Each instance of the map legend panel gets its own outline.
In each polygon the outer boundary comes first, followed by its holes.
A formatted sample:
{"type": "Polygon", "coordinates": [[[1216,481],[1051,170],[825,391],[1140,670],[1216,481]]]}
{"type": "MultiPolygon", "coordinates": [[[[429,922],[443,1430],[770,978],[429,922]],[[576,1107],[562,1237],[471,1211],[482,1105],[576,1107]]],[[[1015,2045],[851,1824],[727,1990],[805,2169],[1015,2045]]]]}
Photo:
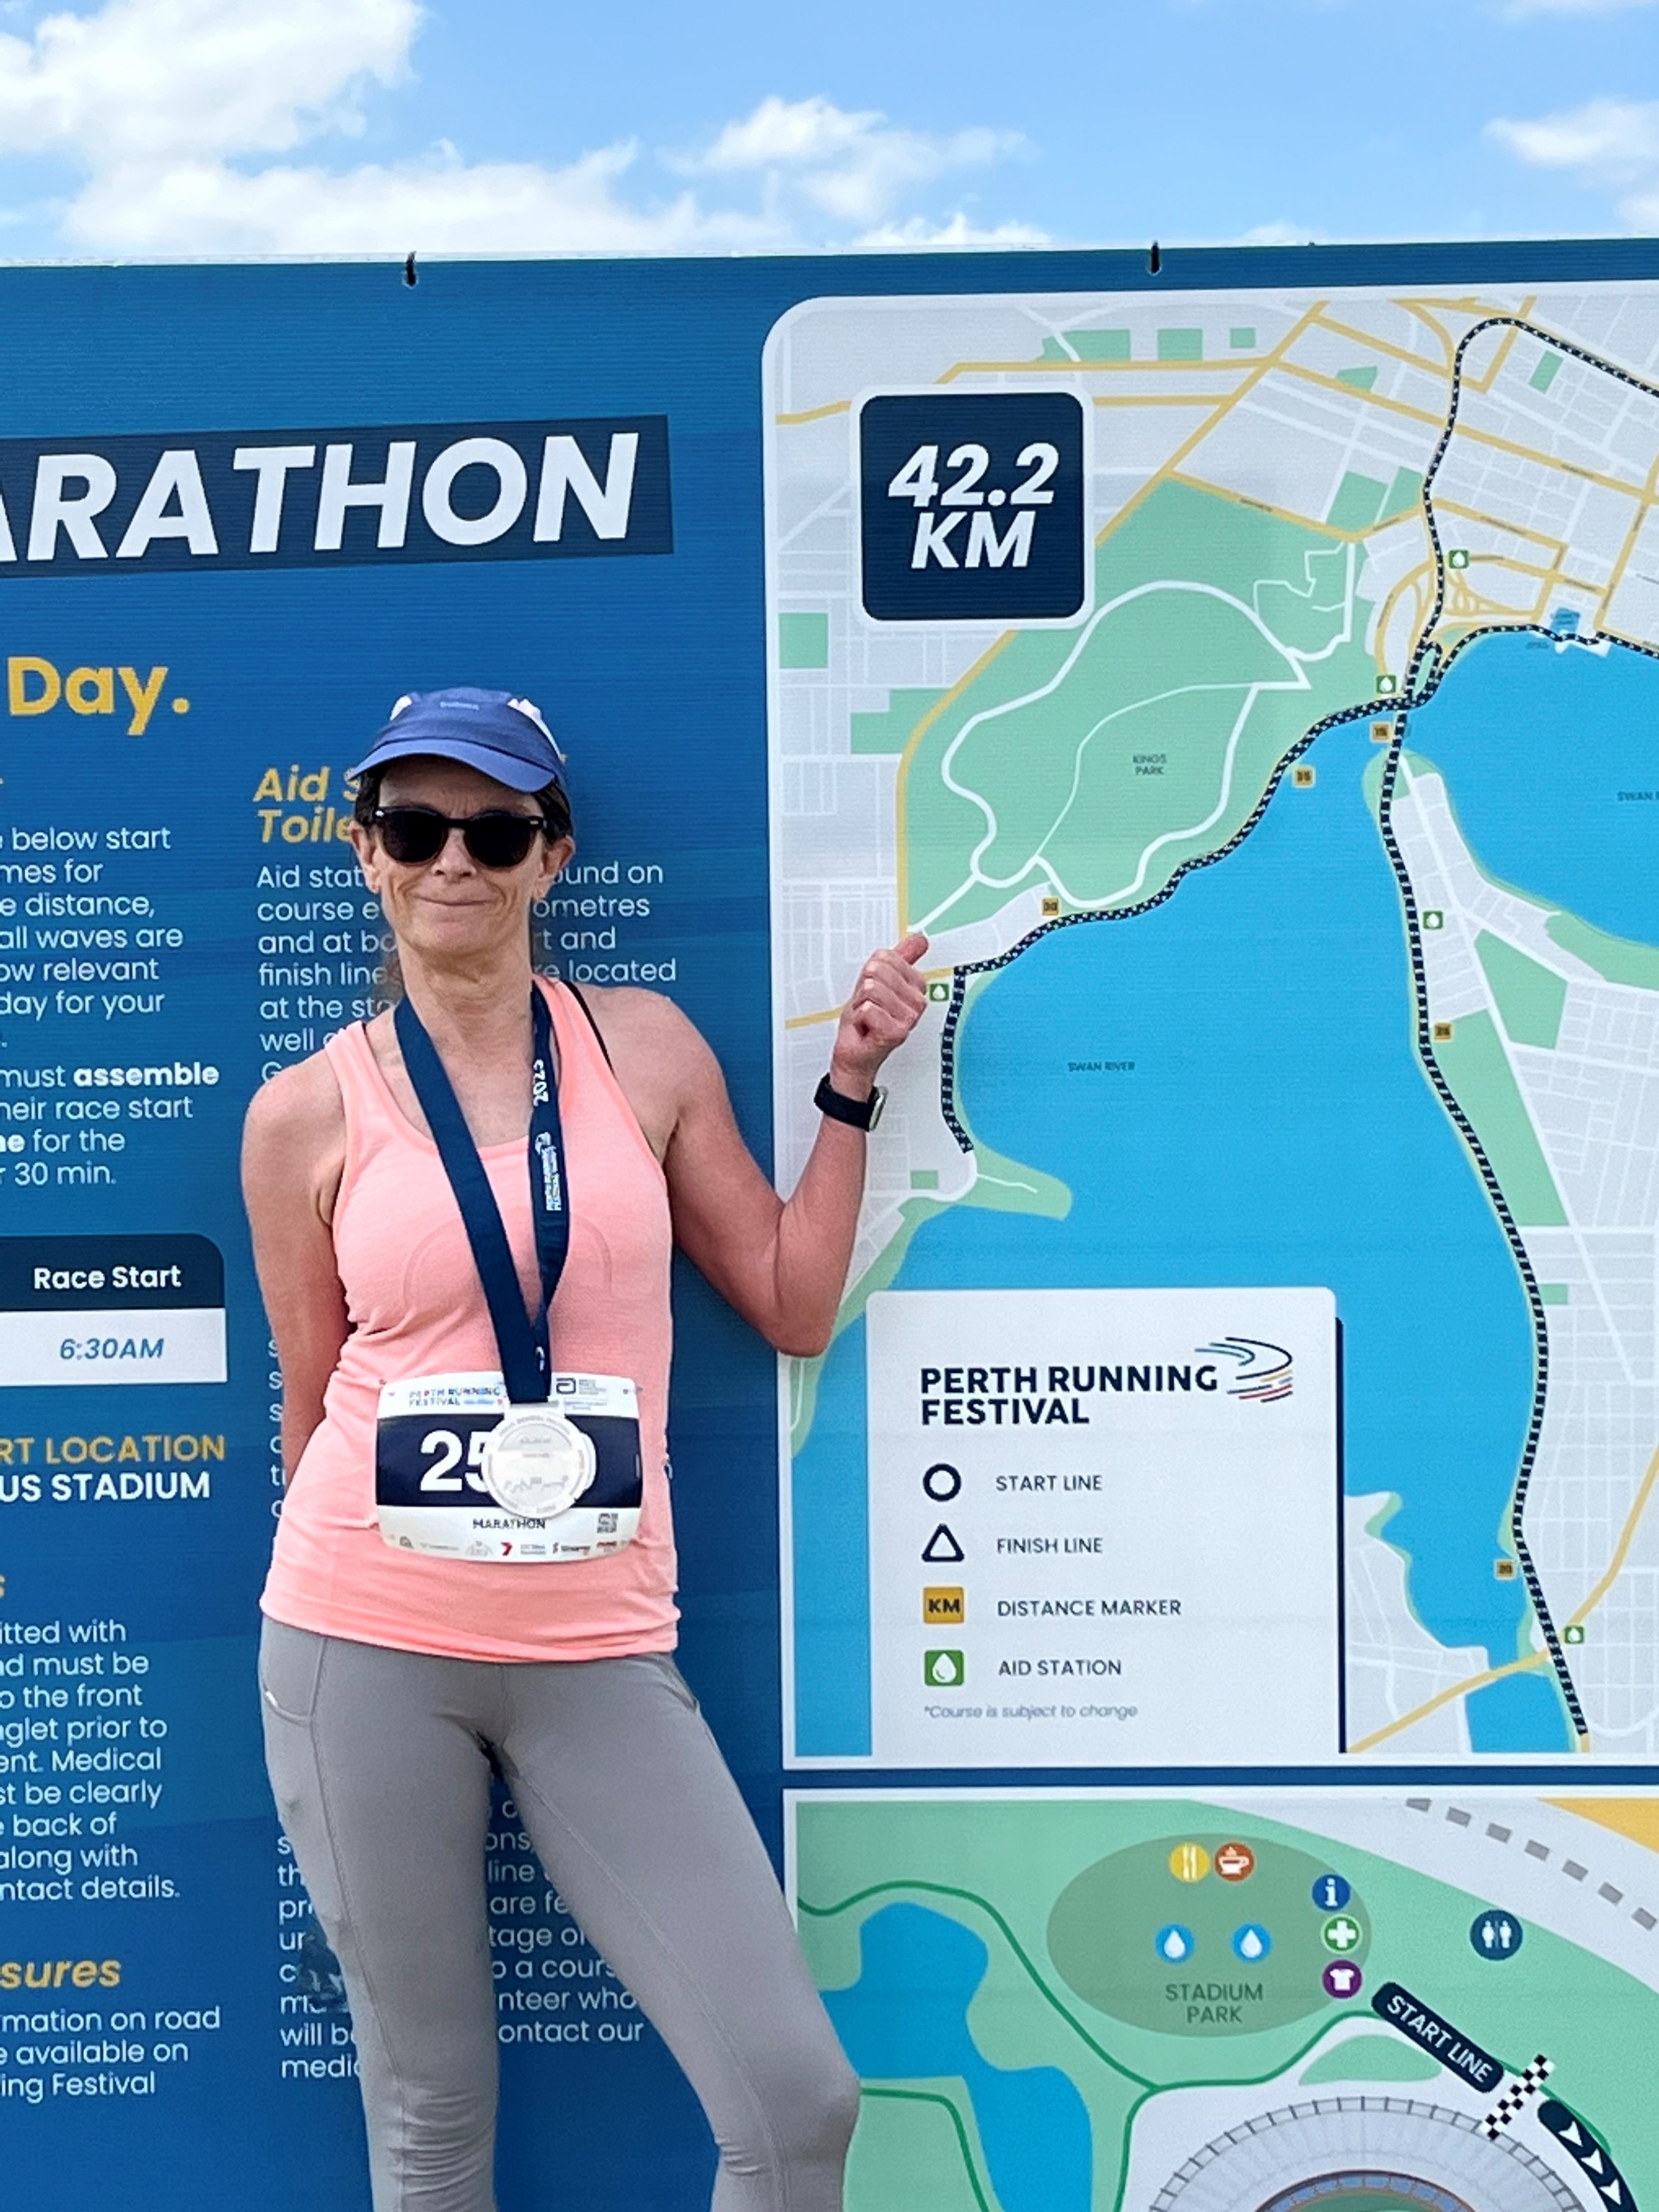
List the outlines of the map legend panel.
{"type": "Polygon", "coordinates": [[[1322,1287],[1226,1290],[919,1291],[876,1293],[867,1305],[870,1629],[873,1760],[890,1767],[1322,1761],[1340,1750],[1338,1348],[1334,1300],[1322,1287]]]}

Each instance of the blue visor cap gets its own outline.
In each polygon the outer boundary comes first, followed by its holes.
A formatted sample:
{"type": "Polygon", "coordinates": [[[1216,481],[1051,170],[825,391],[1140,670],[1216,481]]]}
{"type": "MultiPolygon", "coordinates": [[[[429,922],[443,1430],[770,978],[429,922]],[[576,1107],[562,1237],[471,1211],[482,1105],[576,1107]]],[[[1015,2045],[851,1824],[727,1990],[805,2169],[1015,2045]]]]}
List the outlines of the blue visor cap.
{"type": "Polygon", "coordinates": [[[538,707],[524,697],[466,685],[405,696],[397,702],[368,755],[349,772],[355,777],[416,755],[460,761],[521,793],[532,793],[552,783],[568,794],[564,760],[538,707]]]}

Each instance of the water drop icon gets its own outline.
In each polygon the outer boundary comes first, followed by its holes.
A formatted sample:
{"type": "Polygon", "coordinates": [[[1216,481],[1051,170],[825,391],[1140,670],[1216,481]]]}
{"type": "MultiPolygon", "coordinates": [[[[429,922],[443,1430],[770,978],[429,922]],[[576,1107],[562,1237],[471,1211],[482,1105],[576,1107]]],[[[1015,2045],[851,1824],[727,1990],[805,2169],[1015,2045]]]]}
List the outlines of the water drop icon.
{"type": "Polygon", "coordinates": [[[1246,1923],[1235,1931],[1232,1940],[1232,1947],[1239,1959],[1254,1963],[1267,1956],[1272,1948],[1272,1939],[1268,1930],[1256,1923],[1246,1923]]]}
{"type": "Polygon", "coordinates": [[[1196,1945],[1191,1930],[1177,1923],[1171,1923],[1159,1930],[1155,1940],[1155,1947],[1159,1955],[1171,1963],[1182,1962],[1189,1957],[1196,1945]]]}
{"type": "Polygon", "coordinates": [[[963,1680],[965,1672],[960,1653],[949,1650],[934,1651],[928,1656],[927,1679],[936,1686],[958,1686],[963,1680]]]}

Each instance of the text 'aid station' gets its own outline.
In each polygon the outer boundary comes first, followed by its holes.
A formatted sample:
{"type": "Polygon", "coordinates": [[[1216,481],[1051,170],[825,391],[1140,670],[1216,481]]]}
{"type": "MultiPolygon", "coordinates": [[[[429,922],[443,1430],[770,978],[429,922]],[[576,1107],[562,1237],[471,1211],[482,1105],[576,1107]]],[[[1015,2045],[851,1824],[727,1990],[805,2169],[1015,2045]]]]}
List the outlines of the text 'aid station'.
{"type": "Polygon", "coordinates": [[[885,1291],[867,1304],[873,1759],[888,1766],[1323,1761],[1339,1750],[1337,1346],[1328,1292],[1253,1291],[885,1291]]]}
{"type": "Polygon", "coordinates": [[[866,2093],[848,2200],[863,2212],[934,2200],[1021,2212],[1286,2212],[1311,2203],[1568,2212],[1655,2202],[1659,2160],[1649,2076],[1659,1964],[1659,1815],[1626,1765],[1659,1749],[1659,1662],[1644,1596],[1653,1557],[1654,1135],[1626,1088],[1650,1064],[1659,982],[1647,822],[1659,601],[1630,570],[1659,444],[1659,296],[1647,282],[1550,292],[1475,280],[1426,296],[1417,284],[814,298],[773,332],[766,368],[776,1121],[786,1179],[810,1146],[826,1022],[853,981],[852,943],[924,929],[928,1012],[891,1077],[836,1342],[784,1374],[789,1750],[796,1765],[902,1768],[913,1783],[796,1793],[793,1874],[808,1954],[866,2093]],[[1033,1787],[1034,1767],[1186,1769],[1160,1791],[1033,1787]],[[1192,1768],[1320,1769],[1317,1788],[1217,1795],[1192,1768]],[[1535,1765],[1535,1795],[1481,1786],[1476,1760],[1535,1765]],[[1363,1783],[1360,1758],[1414,1768],[1412,1794],[1363,1783]],[[1587,1795],[1584,1758],[1625,1767],[1587,1795]]]}
{"type": "MultiPolygon", "coordinates": [[[[833,1729],[797,1727],[796,1756],[909,1766],[1096,1765],[1106,1760],[1323,1760],[1343,1748],[1339,1625],[1341,1529],[1337,1316],[1329,1291],[975,1290],[868,1290],[860,1299],[867,1397],[868,1561],[809,1565],[796,1601],[817,1618],[839,1601],[847,1632],[868,1641],[868,1705],[833,1729]]],[[[854,666],[915,664],[921,632],[935,660],[969,662],[1012,632],[1077,632],[1091,614],[1089,411],[1073,392],[937,390],[866,394],[853,410],[856,580],[840,610],[854,666]]],[[[919,1095],[902,1125],[909,1194],[944,1188],[937,1140],[970,1151],[953,1085],[965,977],[945,966],[930,994],[946,1017],[896,1076],[919,1095]]],[[[891,690],[894,745],[905,713],[924,725],[939,692],[891,690]]],[[[978,1202],[1018,1206],[1021,1188],[981,1162],[978,1202]]],[[[912,1194],[900,1245],[932,1206],[912,1194]]],[[[869,927],[888,927],[882,900],[871,898],[869,927]]],[[[1049,896],[1032,921],[1056,918],[1062,902],[1049,896]]]]}

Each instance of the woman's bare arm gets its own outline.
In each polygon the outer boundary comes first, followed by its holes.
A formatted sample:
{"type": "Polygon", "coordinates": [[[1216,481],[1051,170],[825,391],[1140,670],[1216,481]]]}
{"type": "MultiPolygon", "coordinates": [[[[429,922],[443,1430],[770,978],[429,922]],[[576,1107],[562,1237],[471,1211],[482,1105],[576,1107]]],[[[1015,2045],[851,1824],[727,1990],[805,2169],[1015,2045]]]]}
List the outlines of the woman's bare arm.
{"type": "MultiPolygon", "coordinates": [[[[642,992],[605,993],[599,1010],[624,1090],[660,1146],[678,1243],[715,1289],[779,1351],[810,1357],[827,1348],[845,1285],[862,1196],[867,1138],[861,1131],[824,1117],[795,1191],[783,1203],[748,1151],[736,1124],[719,1064],[700,1034],[668,1000],[642,992]]],[[[925,988],[915,969],[927,939],[915,936],[867,962],[836,1030],[829,1073],[835,1088],[850,1097],[867,1097],[881,1063],[913,1028],[925,1005],[925,988]]]]}
{"type": "Polygon", "coordinates": [[[254,1097],[246,1118],[241,1176],[256,1265],[283,1377],[282,1450],[286,1481],[323,1416],[324,1393],[349,1332],[344,1293],[337,1274],[330,1224],[344,1159],[345,1124],[337,1083],[323,1054],[319,1054],[273,1077],[254,1097]]]}

